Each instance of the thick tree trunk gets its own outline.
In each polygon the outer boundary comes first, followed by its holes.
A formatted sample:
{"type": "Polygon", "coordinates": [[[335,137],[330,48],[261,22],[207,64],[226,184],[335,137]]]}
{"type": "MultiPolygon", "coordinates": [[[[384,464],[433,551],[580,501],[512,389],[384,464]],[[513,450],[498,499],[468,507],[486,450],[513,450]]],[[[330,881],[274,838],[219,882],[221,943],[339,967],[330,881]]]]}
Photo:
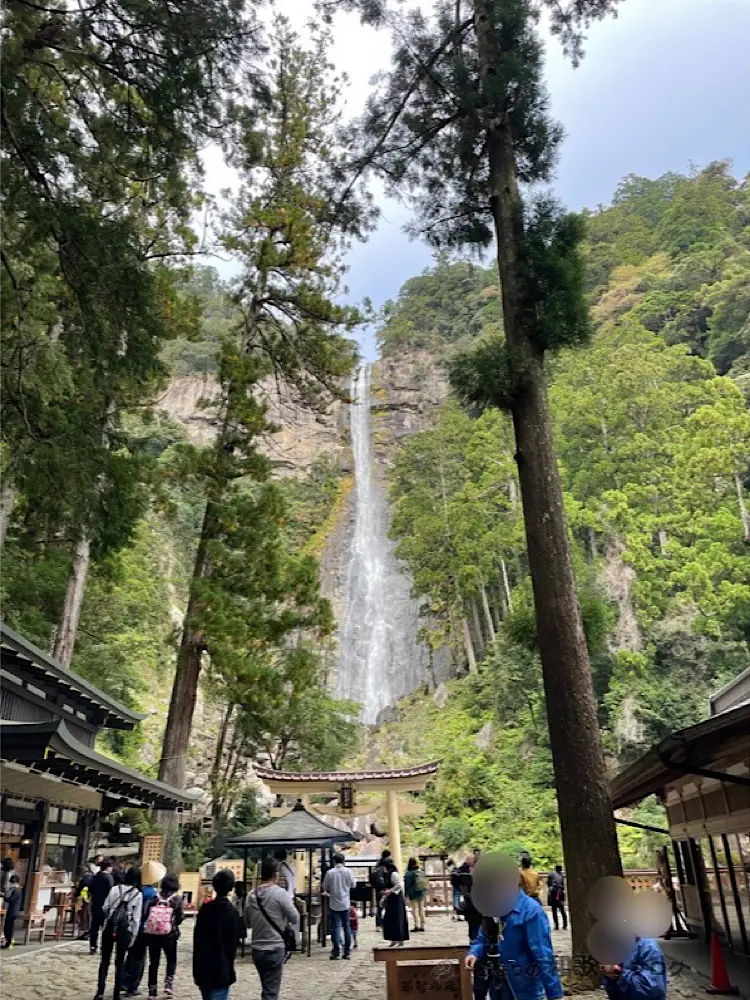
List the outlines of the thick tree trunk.
{"type": "Polygon", "coordinates": [[[191,581],[191,585],[178,656],[159,768],[159,780],[180,788],[184,786],[187,758],[198,689],[204,642],[202,633],[195,627],[195,616],[200,607],[196,584],[209,573],[208,543],[213,534],[216,518],[214,503],[209,502],[206,508],[191,581]]]}
{"type": "Polygon", "coordinates": [[[17,492],[10,484],[3,483],[0,489],[0,546],[4,545],[5,539],[12,515],[14,509],[17,492]]]}
{"type": "Polygon", "coordinates": [[[588,954],[586,939],[592,920],[587,907],[587,894],[601,876],[622,874],[587,649],[576,594],[571,552],[563,506],[562,488],[553,442],[542,359],[533,347],[533,331],[524,327],[528,319],[521,297],[519,251],[523,234],[523,218],[512,138],[499,87],[501,55],[493,21],[494,0],[475,0],[475,22],[485,110],[490,169],[491,203],[495,225],[506,340],[521,373],[514,395],[513,415],[517,461],[542,665],[572,926],[572,950],[578,981],[596,983],[599,969],[588,954]]]}
{"type": "Polygon", "coordinates": [[[496,636],[495,627],[490,609],[486,588],[484,582],[480,580],[480,593],[483,611],[490,642],[494,641],[496,636]]]}
{"type": "Polygon", "coordinates": [[[83,601],[90,564],[90,543],[88,537],[84,536],[76,544],[64,603],[57,629],[53,651],[53,657],[66,667],[70,666],[76,642],[83,601]]]}

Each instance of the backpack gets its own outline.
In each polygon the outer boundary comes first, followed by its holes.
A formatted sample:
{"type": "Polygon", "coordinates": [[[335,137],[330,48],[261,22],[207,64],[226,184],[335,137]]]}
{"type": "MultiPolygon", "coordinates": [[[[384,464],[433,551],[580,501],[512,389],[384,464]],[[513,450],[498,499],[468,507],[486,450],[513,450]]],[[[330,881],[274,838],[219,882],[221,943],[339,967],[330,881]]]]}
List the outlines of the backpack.
{"type": "Polygon", "coordinates": [[[166,898],[158,897],[150,907],[144,928],[144,933],[148,935],[161,936],[169,936],[173,930],[173,923],[174,909],[172,905],[174,894],[166,898]]]}
{"type": "Polygon", "coordinates": [[[372,872],[370,876],[370,883],[372,887],[378,891],[384,891],[390,886],[390,878],[383,865],[378,865],[372,872]]]}
{"type": "Polygon", "coordinates": [[[416,892],[425,892],[428,887],[428,883],[426,875],[420,868],[414,872],[414,878],[413,887],[416,892]]]}
{"type": "Polygon", "coordinates": [[[112,938],[117,939],[129,939],[130,935],[130,924],[128,912],[128,905],[132,898],[132,893],[128,893],[127,890],[121,889],[120,897],[116,907],[108,918],[106,927],[112,938]]]}

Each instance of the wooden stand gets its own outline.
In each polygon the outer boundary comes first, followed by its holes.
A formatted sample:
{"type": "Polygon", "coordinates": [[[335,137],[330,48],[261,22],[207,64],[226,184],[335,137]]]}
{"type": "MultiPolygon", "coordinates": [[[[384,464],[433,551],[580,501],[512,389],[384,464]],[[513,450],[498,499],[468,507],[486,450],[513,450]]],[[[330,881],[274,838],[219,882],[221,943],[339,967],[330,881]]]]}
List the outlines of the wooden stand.
{"type": "Polygon", "coordinates": [[[409,1000],[416,995],[427,994],[435,1000],[472,1000],[472,989],[471,974],[462,964],[467,951],[466,946],[432,947],[414,947],[398,948],[380,947],[373,949],[373,961],[386,962],[387,1000],[409,1000]]]}

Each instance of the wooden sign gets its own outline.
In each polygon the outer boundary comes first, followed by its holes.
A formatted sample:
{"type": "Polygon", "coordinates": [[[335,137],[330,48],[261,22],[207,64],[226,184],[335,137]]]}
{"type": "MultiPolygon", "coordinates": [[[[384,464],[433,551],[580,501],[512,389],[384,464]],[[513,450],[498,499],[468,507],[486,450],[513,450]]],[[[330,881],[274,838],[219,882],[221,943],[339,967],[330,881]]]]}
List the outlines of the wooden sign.
{"type": "Polygon", "coordinates": [[[461,987],[459,966],[455,963],[441,963],[396,965],[398,976],[398,998],[409,998],[426,997],[430,1000],[461,1000],[461,987]]]}
{"type": "Polygon", "coordinates": [[[468,949],[463,946],[441,947],[423,947],[415,946],[395,949],[381,947],[374,949],[373,960],[386,963],[387,1000],[414,1000],[423,996],[428,1000],[472,1000],[471,974],[462,964],[468,949]]]}
{"type": "Polygon", "coordinates": [[[163,843],[164,839],[162,835],[148,835],[143,837],[141,848],[140,866],[142,867],[146,862],[151,861],[162,863],[163,849],[163,843]]]}

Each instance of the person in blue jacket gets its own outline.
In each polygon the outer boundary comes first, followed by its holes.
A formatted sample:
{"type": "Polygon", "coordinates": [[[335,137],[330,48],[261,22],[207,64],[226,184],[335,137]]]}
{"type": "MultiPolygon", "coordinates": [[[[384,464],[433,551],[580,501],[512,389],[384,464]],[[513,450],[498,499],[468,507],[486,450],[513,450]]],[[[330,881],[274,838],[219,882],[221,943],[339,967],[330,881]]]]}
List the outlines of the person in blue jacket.
{"type": "MultiPolygon", "coordinates": [[[[502,935],[499,945],[500,960],[516,1000],[537,1000],[545,996],[549,1000],[561,1000],[563,992],[555,960],[547,917],[540,903],[519,889],[512,907],[508,913],[500,915],[502,935]]],[[[488,949],[488,939],[483,924],[465,957],[465,966],[472,971],[479,965],[478,972],[484,972],[488,949]]],[[[492,1000],[511,1000],[507,990],[496,991],[483,975],[475,977],[475,997],[486,997],[488,992],[492,1000]]]]}
{"type": "Polygon", "coordinates": [[[604,988],[610,1000],[665,1000],[667,991],[666,963],[662,952],[657,942],[649,938],[637,938],[634,948],[625,962],[620,965],[606,965],[602,966],[604,988]]]}

